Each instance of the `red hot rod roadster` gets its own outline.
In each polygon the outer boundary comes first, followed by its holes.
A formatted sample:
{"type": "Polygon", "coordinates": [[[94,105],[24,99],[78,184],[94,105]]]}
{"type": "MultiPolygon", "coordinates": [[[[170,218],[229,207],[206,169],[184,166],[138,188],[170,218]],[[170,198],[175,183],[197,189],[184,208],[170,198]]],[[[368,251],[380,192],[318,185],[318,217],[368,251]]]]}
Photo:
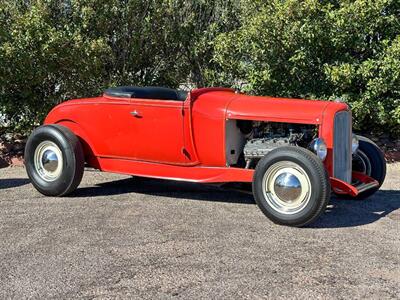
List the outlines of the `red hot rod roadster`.
{"type": "Polygon", "coordinates": [[[385,161],[379,149],[371,140],[352,134],[352,117],[348,106],[344,103],[250,96],[224,88],[212,88],[196,89],[188,93],[171,89],[156,87],[119,87],[109,89],[100,97],[67,101],[57,106],[48,114],[44,125],[33,131],[26,144],[25,161],[28,175],[35,188],[44,195],[59,196],[67,195],[76,189],[81,180],[85,165],[104,171],[148,177],[207,183],[251,183],[255,200],[264,214],[276,223],[294,226],[303,226],[312,222],[323,212],[330,198],[331,191],[342,196],[357,198],[365,198],[376,192],[384,181],[386,170],[385,161]]]}

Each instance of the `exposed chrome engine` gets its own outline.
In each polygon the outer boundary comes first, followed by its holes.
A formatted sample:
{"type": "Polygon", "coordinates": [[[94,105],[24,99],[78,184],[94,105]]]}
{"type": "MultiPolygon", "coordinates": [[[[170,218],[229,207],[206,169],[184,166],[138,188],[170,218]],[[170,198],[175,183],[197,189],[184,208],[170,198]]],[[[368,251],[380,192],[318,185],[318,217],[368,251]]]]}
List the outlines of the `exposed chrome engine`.
{"type": "Polygon", "coordinates": [[[251,158],[260,158],[266,155],[268,152],[277,147],[293,144],[296,144],[294,143],[290,143],[289,138],[283,138],[274,138],[270,139],[266,138],[257,138],[249,140],[245,145],[243,152],[246,159],[251,158]]]}
{"type": "Polygon", "coordinates": [[[250,168],[261,158],[274,149],[278,147],[289,145],[304,147],[307,147],[314,138],[318,136],[316,126],[303,124],[295,124],[271,122],[238,121],[237,125],[240,130],[246,137],[246,141],[243,149],[244,159],[246,163],[246,168],[250,168]]]}

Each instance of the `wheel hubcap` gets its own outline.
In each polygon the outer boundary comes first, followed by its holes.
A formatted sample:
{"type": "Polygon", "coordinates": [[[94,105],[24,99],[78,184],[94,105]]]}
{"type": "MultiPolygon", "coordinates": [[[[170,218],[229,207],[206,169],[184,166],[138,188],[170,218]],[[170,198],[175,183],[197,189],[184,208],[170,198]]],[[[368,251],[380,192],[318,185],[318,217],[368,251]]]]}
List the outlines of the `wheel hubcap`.
{"type": "Polygon", "coordinates": [[[50,172],[54,172],[57,170],[58,164],[58,160],[57,156],[55,152],[51,150],[47,150],[43,153],[42,160],[42,164],[45,171],[50,172]]]}
{"type": "Polygon", "coordinates": [[[295,163],[290,161],[283,161],[274,164],[268,168],[263,179],[263,191],[265,199],[272,208],[278,212],[284,214],[294,214],[302,210],[306,206],[310,199],[311,193],[311,185],[309,177],[302,167],[295,163]]]}
{"type": "Polygon", "coordinates": [[[302,189],[301,184],[299,180],[296,176],[291,173],[287,172],[284,172],[279,175],[275,180],[274,185],[274,189],[277,196],[278,197],[282,200],[286,202],[290,203],[296,200],[301,194],[302,189]]]}
{"type": "Polygon", "coordinates": [[[34,162],[35,168],[40,177],[44,180],[49,182],[57,179],[61,175],[63,162],[62,153],[59,147],[54,143],[50,141],[44,141],[36,148],[34,156],[34,162]]]}

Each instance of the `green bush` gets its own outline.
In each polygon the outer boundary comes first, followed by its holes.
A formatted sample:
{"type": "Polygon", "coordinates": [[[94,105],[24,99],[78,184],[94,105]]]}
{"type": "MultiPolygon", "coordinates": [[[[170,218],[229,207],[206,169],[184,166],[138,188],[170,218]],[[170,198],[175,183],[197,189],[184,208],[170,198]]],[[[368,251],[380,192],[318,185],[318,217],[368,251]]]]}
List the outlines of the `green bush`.
{"type": "Polygon", "coordinates": [[[243,0],[242,24],[237,30],[219,35],[215,44],[215,59],[219,65],[221,75],[218,81],[232,85],[239,82],[246,83],[245,88],[250,93],[303,98],[334,99],[339,98],[349,103],[353,110],[356,129],[378,133],[385,132],[400,134],[400,2],[396,0],[361,0],[327,1],[308,0],[302,1],[293,0],[283,1],[279,0],[263,1],[243,0]]]}
{"type": "Polygon", "coordinates": [[[5,1],[0,10],[1,41],[0,48],[0,91],[1,113],[7,117],[16,131],[28,129],[40,122],[51,107],[60,102],[71,97],[86,95],[93,93],[98,93],[98,87],[105,83],[102,79],[104,71],[102,67],[103,62],[110,53],[110,48],[102,37],[88,37],[83,30],[85,24],[83,19],[70,22],[70,15],[48,1],[38,1],[30,6],[24,1],[5,1]]]}
{"type": "Polygon", "coordinates": [[[39,124],[54,105],[70,98],[99,95],[105,87],[115,85],[161,85],[176,87],[183,83],[198,86],[241,86],[248,93],[278,96],[329,99],[341,98],[352,106],[356,129],[400,134],[400,4],[398,0],[349,0],[339,1],[303,0],[274,0],[270,1],[254,0],[149,0],[2,0],[0,7],[0,113],[13,131],[26,131],[39,124]]]}
{"type": "Polygon", "coordinates": [[[13,131],[26,131],[39,124],[54,105],[70,98],[99,95],[106,86],[119,85],[162,85],[176,87],[183,81],[205,86],[202,69],[209,65],[214,51],[208,42],[229,27],[229,16],[235,12],[230,1],[176,1],[154,0],[150,1],[128,0],[2,0],[0,7],[0,112],[13,131]]]}

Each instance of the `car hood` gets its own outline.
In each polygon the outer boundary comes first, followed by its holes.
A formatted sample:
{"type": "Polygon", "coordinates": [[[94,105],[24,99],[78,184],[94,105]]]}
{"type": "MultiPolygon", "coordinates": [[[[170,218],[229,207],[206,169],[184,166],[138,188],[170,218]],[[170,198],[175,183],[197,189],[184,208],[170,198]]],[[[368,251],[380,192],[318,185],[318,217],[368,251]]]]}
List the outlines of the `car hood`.
{"type": "Polygon", "coordinates": [[[324,114],[328,107],[330,112],[334,112],[348,109],[347,104],[334,102],[317,100],[305,100],[285,98],[263,97],[243,95],[239,95],[233,98],[227,106],[226,115],[228,119],[242,119],[263,121],[286,122],[308,124],[321,124],[323,119],[324,114]]]}

